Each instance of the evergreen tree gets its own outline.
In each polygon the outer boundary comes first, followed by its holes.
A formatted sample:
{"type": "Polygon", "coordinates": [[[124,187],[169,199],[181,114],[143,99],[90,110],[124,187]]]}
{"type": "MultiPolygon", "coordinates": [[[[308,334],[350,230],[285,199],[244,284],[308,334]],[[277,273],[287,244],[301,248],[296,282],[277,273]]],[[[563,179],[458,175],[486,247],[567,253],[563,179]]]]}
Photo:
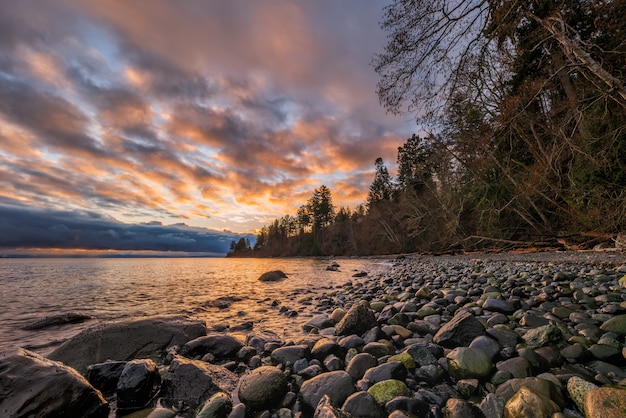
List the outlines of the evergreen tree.
{"type": "Polygon", "coordinates": [[[382,158],[378,157],[375,161],[376,170],[374,179],[369,189],[366,204],[369,211],[379,202],[391,199],[393,189],[392,180],[382,158]]]}

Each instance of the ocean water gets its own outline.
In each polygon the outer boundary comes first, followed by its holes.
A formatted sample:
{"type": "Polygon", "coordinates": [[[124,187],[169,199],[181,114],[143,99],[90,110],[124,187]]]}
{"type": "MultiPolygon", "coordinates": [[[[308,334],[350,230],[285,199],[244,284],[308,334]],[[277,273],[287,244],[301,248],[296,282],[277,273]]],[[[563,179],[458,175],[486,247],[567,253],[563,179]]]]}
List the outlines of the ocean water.
{"type": "Polygon", "coordinates": [[[15,347],[24,347],[44,355],[81,330],[97,323],[158,315],[185,315],[205,321],[209,327],[215,324],[237,325],[252,320],[255,329],[269,329],[286,338],[292,338],[302,334],[302,325],[316,314],[315,303],[307,304],[305,300],[331,291],[349,281],[355,282],[371,280],[391,267],[391,261],[382,259],[249,259],[205,258],[140,258],[118,259],[96,258],[44,258],[40,259],[0,259],[0,353],[15,347]],[[43,318],[70,312],[91,316],[90,320],[77,324],[58,325],[38,330],[23,330],[25,326],[43,318]],[[261,282],[257,280],[262,273],[278,269],[284,271],[289,277],[281,282],[261,282]],[[227,296],[235,300],[228,308],[216,307],[214,301],[227,296]],[[300,315],[290,318],[279,312],[281,305],[296,310],[300,315]],[[338,272],[325,270],[332,261],[341,265],[338,272]],[[367,271],[369,276],[363,278],[352,278],[355,271],[367,271]]]}

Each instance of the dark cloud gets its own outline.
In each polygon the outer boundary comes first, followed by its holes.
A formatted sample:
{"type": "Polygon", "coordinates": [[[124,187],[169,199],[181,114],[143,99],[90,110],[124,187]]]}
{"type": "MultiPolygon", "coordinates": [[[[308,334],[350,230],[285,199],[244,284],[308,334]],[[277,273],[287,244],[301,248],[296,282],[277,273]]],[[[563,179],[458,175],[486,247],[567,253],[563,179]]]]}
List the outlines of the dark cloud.
{"type": "Polygon", "coordinates": [[[217,253],[224,254],[229,251],[231,240],[237,240],[244,235],[213,231],[203,228],[190,227],[184,224],[164,225],[159,222],[151,222],[140,224],[126,224],[94,212],[60,211],[37,209],[15,206],[0,206],[0,248],[39,249],[43,248],[99,250],[140,251],[171,251],[193,253],[217,253]]]}

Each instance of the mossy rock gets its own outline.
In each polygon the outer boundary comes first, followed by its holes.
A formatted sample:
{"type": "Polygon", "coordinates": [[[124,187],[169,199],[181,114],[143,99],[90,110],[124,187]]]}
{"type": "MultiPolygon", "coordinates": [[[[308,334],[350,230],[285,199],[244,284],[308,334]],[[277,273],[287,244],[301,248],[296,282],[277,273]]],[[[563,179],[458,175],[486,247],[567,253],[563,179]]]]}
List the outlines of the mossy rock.
{"type": "Polygon", "coordinates": [[[393,379],[389,379],[376,383],[366,391],[375,399],[378,404],[383,405],[398,396],[409,396],[410,392],[405,383],[401,381],[393,379]]]}

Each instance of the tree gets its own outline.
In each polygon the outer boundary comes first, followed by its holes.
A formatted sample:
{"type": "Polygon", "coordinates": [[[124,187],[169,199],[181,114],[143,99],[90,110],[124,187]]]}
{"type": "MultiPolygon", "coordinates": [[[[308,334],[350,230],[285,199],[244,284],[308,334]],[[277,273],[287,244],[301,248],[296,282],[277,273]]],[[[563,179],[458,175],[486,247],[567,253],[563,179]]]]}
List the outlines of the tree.
{"type": "Polygon", "coordinates": [[[321,230],[333,221],[335,216],[331,193],[327,186],[323,185],[314,190],[313,196],[307,201],[307,209],[311,216],[313,225],[313,231],[316,232],[321,230]]]}
{"type": "Polygon", "coordinates": [[[413,191],[417,193],[421,192],[432,176],[432,172],[428,165],[431,151],[430,146],[425,140],[414,134],[407,139],[406,143],[398,148],[398,184],[401,191],[413,191]]]}
{"type": "Polygon", "coordinates": [[[391,199],[393,189],[392,180],[382,158],[378,157],[375,161],[376,170],[374,179],[369,189],[366,204],[369,210],[379,202],[391,199]]]}

